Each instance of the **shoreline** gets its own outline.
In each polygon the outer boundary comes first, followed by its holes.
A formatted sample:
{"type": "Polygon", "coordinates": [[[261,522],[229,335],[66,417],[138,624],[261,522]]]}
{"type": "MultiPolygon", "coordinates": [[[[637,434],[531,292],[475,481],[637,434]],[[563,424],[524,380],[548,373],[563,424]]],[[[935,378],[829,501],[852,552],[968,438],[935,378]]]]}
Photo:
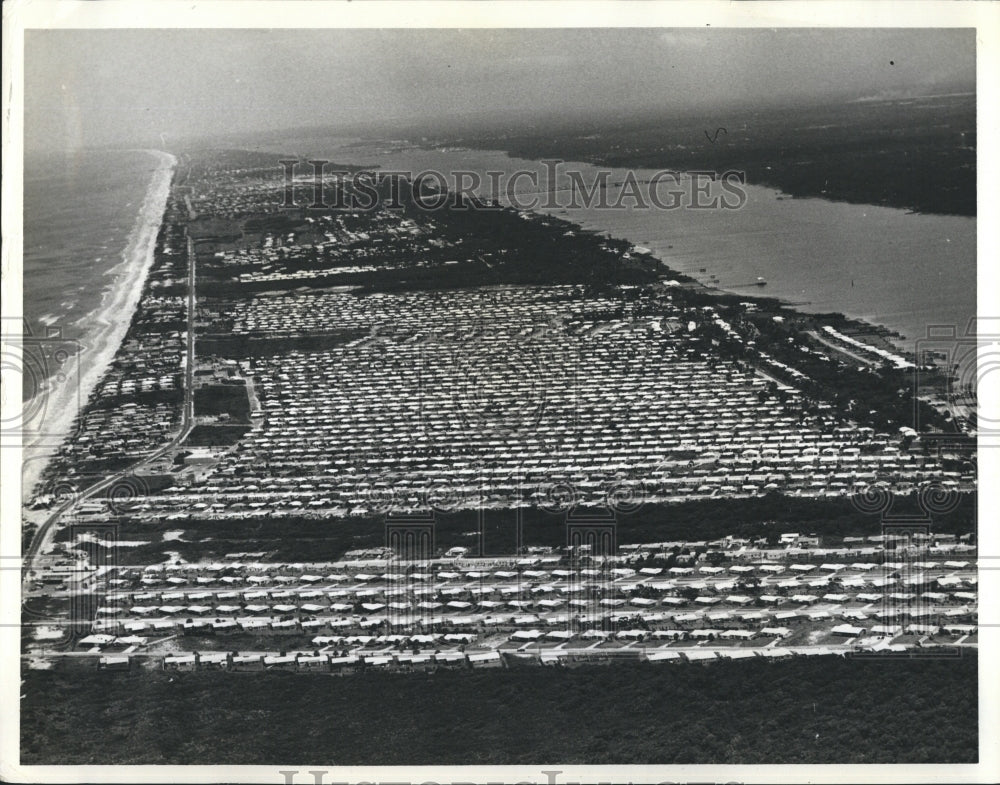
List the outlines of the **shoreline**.
{"type": "MultiPolygon", "coordinates": [[[[577,228],[623,240],[648,251],[666,270],[696,281],[704,290],[716,294],[773,300],[803,316],[839,315],[862,326],[893,353],[912,354],[918,341],[927,337],[927,327],[954,323],[961,334],[976,315],[975,297],[969,302],[967,294],[975,291],[977,217],[912,212],[900,207],[856,203],[821,197],[797,197],[761,182],[743,184],[750,197],[747,208],[728,212],[748,215],[747,223],[698,223],[675,220],[674,238],[663,233],[662,224],[641,220],[623,223],[614,211],[535,205],[526,210],[539,216],[563,220],[577,228]],[[786,238],[774,245],[758,240],[763,226],[779,227],[786,238]],[[818,235],[821,253],[834,253],[817,278],[813,244],[818,235]],[[946,282],[926,271],[960,269],[962,276],[946,282]],[[739,282],[765,277],[769,284],[765,291],[739,282]],[[911,288],[903,297],[890,290],[890,279],[878,270],[893,269],[892,289],[911,288]],[[729,239],[745,233],[746,245],[729,239]],[[940,259],[951,260],[950,266],[940,264],[940,259]]],[[[311,156],[345,162],[367,161],[367,167],[396,171],[479,171],[483,179],[473,192],[490,199],[488,171],[536,170],[540,179],[547,176],[547,166],[542,160],[521,158],[500,147],[443,146],[435,141],[368,139],[346,143],[321,137],[296,140],[295,148],[311,156]]],[[[626,169],[559,157],[560,166],[588,173],[609,170],[613,180],[625,180],[626,169]]],[[[286,155],[287,145],[276,139],[261,149],[286,155]]],[[[627,170],[641,180],[655,171],[641,168],[627,170]]]]}
{"type": "MultiPolygon", "coordinates": [[[[778,302],[782,307],[810,317],[820,317],[833,314],[839,314],[891,346],[897,352],[907,355],[912,354],[915,341],[922,338],[922,334],[908,335],[892,325],[888,314],[872,314],[845,307],[812,308],[812,302],[804,303],[787,295],[770,294],[744,284],[728,287],[718,280],[705,279],[706,274],[687,269],[667,251],[658,248],[646,237],[626,236],[632,232],[622,232],[617,228],[609,228],[584,209],[574,208],[537,206],[528,209],[534,214],[567,221],[583,230],[626,241],[655,259],[669,272],[688,279],[704,291],[713,295],[738,296],[748,300],[769,300],[778,302]]],[[[756,191],[778,201],[813,202],[831,206],[862,207],[875,211],[890,211],[908,216],[916,215],[931,218],[952,218],[972,221],[976,225],[976,216],[924,213],[905,208],[846,201],[818,196],[790,194],[771,184],[758,182],[744,184],[744,188],[751,192],[756,191]]],[[[560,163],[566,167],[591,167],[596,170],[608,170],[617,174],[629,168],[581,160],[565,160],[560,163]]],[[[470,148],[464,150],[482,153],[499,153],[514,162],[529,160],[541,169],[546,165],[539,159],[524,159],[502,148],[470,148]]],[[[411,148],[429,152],[440,152],[439,148],[410,142],[411,148]]],[[[640,179],[647,171],[644,167],[634,170],[640,179]]],[[[807,291],[802,294],[807,299],[812,293],[807,291]]],[[[709,272],[713,265],[706,263],[709,272]]],[[[976,314],[973,305],[972,318],[976,314]]]]}
{"type": "Polygon", "coordinates": [[[48,378],[45,389],[21,405],[26,409],[40,403],[41,413],[37,436],[29,443],[22,444],[22,504],[34,495],[36,486],[54,454],[69,435],[86,402],[113,359],[125,336],[142,293],[146,277],[153,261],[156,242],[162,222],[177,161],[175,156],[159,150],[143,150],[159,160],[148,186],[120,262],[109,271],[115,280],[104,293],[101,303],[87,318],[94,321],[96,328],[85,337],[94,343],[69,360],[64,381],[56,385],[48,378]]]}
{"type": "Polygon", "coordinates": [[[588,232],[631,243],[633,253],[648,256],[660,264],[665,272],[682,280],[687,285],[714,297],[737,297],[754,302],[773,302],[782,308],[810,317],[821,318],[839,314],[848,321],[890,343],[900,352],[907,352],[902,343],[909,339],[896,330],[866,314],[860,314],[844,310],[804,310],[801,302],[783,296],[764,293],[763,288],[752,287],[749,283],[728,288],[716,281],[703,279],[703,275],[680,269],[655,249],[644,247],[641,242],[604,228],[586,219],[577,220],[567,215],[562,215],[554,209],[535,208],[530,211],[541,216],[566,221],[584,232],[588,232]]]}

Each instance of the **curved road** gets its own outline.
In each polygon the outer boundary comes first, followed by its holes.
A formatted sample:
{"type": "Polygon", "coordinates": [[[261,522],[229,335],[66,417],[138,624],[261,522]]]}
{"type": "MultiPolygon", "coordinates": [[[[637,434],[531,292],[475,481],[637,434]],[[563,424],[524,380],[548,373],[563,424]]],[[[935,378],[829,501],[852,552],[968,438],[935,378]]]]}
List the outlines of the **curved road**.
{"type": "Polygon", "coordinates": [[[25,580],[33,568],[38,555],[48,547],[59,520],[82,502],[111,487],[117,482],[132,474],[138,469],[176,448],[186,439],[194,425],[193,383],[195,356],[195,322],[196,276],[194,247],[192,239],[187,236],[188,274],[188,314],[184,392],[181,427],[177,435],[166,444],[127,468],[115,473],[92,485],[57,508],[39,527],[23,555],[22,574],[25,580]]]}

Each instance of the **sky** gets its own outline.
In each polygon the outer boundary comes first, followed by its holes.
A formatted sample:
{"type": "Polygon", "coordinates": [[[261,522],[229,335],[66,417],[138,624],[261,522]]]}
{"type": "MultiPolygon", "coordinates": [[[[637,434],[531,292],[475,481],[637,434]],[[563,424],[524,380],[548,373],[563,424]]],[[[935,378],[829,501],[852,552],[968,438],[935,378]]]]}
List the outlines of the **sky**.
{"type": "Polygon", "coordinates": [[[784,105],[973,91],[975,87],[975,39],[973,30],[780,29],[776,30],[654,28],[648,29],[488,30],[28,30],[25,36],[25,147],[29,152],[109,145],[164,146],[192,137],[322,126],[336,127],[473,116],[499,119],[662,112],[668,114],[705,111],[732,105],[784,105]]]}

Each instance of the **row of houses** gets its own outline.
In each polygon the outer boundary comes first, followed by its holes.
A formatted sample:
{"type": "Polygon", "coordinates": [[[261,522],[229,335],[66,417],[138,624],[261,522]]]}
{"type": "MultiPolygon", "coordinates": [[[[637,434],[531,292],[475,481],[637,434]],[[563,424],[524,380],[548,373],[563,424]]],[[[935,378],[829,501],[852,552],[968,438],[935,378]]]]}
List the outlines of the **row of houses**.
{"type": "Polygon", "coordinates": [[[388,607],[361,613],[338,611],[311,613],[298,609],[284,612],[273,607],[269,609],[248,608],[166,607],[139,614],[133,608],[96,616],[92,628],[95,633],[109,635],[165,635],[183,633],[220,635],[250,633],[261,635],[289,635],[339,633],[369,634],[373,631],[390,629],[397,633],[429,632],[442,629],[470,631],[480,635],[543,625],[551,629],[578,630],[589,624],[602,626],[639,623],[648,628],[712,629],[720,625],[735,629],[750,628],[760,630],[770,626],[809,623],[829,624],[838,619],[852,623],[870,620],[880,623],[906,619],[913,624],[956,624],[976,622],[977,612],[975,604],[879,603],[860,605],[809,602],[810,598],[795,598],[783,608],[735,604],[659,609],[654,606],[591,602],[552,606],[520,604],[503,607],[469,607],[464,613],[415,608],[395,609],[388,607]]]}
{"type": "MultiPolygon", "coordinates": [[[[357,655],[339,656],[313,653],[267,654],[195,653],[163,656],[162,667],[166,670],[187,671],[200,670],[257,671],[274,670],[352,674],[368,670],[405,671],[445,668],[506,668],[509,657],[517,662],[569,666],[600,663],[605,664],[624,659],[657,663],[691,663],[760,658],[770,660],[798,657],[845,656],[849,650],[820,646],[807,648],[772,647],[757,649],[726,648],[718,649],[687,649],[680,651],[661,649],[615,652],[596,650],[588,652],[555,650],[509,652],[502,655],[497,651],[378,655],[362,656],[357,655]]],[[[97,667],[108,670],[129,670],[135,660],[126,655],[100,657],[97,667]]],[[[906,651],[905,646],[888,644],[880,638],[854,649],[897,653],[906,651]]]]}
{"type": "Polygon", "coordinates": [[[354,672],[369,669],[418,669],[428,667],[449,667],[494,668],[503,666],[501,655],[495,651],[471,652],[453,652],[414,654],[353,655],[341,656],[315,652],[304,652],[261,654],[199,653],[168,655],[161,661],[165,670],[291,670],[337,672],[354,672]]]}
{"type": "MultiPolygon", "coordinates": [[[[252,360],[253,385],[262,405],[263,423],[223,457],[199,485],[166,492],[155,502],[164,510],[225,517],[252,513],[373,514],[387,510],[544,503],[545,489],[555,483],[569,486],[580,504],[600,504],[621,487],[646,501],[754,495],[775,491],[815,496],[846,495],[873,486],[909,493],[929,484],[958,492],[975,487],[973,474],[945,469],[934,455],[902,451],[891,437],[820,416],[806,416],[794,394],[776,390],[743,366],[702,357],[695,330],[650,330],[667,317],[605,318],[608,300],[575,301],[569,292],[515,287],[496,292],[444,292],[358,297],[337,292],[278,298],[255,297],[246,308],[272,309],[287,331],[307,331],[320,312],[325,329],[370,328],[374,335],[321,351],[297,352],[252,360]],[[601,317],[587,322],[588,307],[601,317]],[[383,336],[380,324],[396,332],[383,336]]],[[[247,331],[262,328],[253,316],[238,316],[247,331]]]]}
{"type": "Polygon", "coordinates": [[[743,584],[728,581],[715,584],[700,582],[684,585],[667,582],[622,585],[594,583],[561,586],[545,585],[522,585],[451,587],[388,587],[368,589],[323,591],[315,590],[268,592],[264,591],[232,592],[171,592],[104,595],[101,611],[111,615],[126,607],[136,615],[152,614],[165,607],[172,613],[206,613],[218,608],[228,612],[250,608],[253,612],[264,613],[273,609],[280,613],[304,611],[310,613],[353,610],[375,612],[390,608],[397,610],[419,609],[464,612],[470,608],[523,607],[537,606],[552,609],[567,605],[602,604],[608,607],[699,604],[710,605],[721,603],[736,605],[832,602],[886,602],[942,605],[976,602],[977,592],[948,590],[935,583],[913,583],[903,591],[882,585],[879,591],[858,592],[828,585],[810,587],[794,581],[760,585],[743,584]],[[810,588],[820,594],[808,593],[810,588]]]}
{"type": "MultiPolygon", "coordinates": [[[[138,568],[116,567],[101,574],[103,583],[115,590],[146,590],[155,587],[182,590],[234,589],[245,586],[257,589],[273,586],[273,591],[311,591],[325,585],[323,591],[343,591],[346,586],[357,586],[360,592],[384,582],[386,590],[402,585],[465,584],[479,588],[512,584],[531,586],[601,579],[665,590],[672,589],[699,577],[720,581],[725,575],[738,579],[786,577],[797,585],[815,580],[820,587],[833,580],[858,582],[846,585],[891,585],[897,581],[892,574],[905,569],[902,581],[916,585],[952,578],[954,572],[976,572],[976,563],[967,559],[895,561],[815,562],[798,561],[715,564],[708,561],[694,562],[687,566],[632,568],[617,560],[595,557],[574,565],[568,557],[554,555],[546,566],[539,558],[515,559],[508,569],[430,564],[426,562],[410,564],[387,560],[358,567],[345,566],[334,572],[306,570],[331,566],[263,563],[234,563],[229,565],[161,564],[138,568]]],[[[975,582],[976,575],[967,575],[958,582],[975,582]]]]}

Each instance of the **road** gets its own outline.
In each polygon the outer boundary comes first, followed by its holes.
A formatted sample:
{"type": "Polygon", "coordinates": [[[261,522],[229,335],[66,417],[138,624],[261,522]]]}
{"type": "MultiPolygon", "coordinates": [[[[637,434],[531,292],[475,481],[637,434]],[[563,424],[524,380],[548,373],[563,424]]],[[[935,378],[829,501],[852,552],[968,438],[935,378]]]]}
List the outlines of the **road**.
{"type": "MultiPolygon", "coordinates": [[[[181,426],[179,432],[168,443],[129,467],[100,480],[61,505],[40,525],[23,556],[22,573],[26,585],[28,574],[33,571],[37,557],[48,548],[56,530],[56,524],[82,502],[111,487],[119,481],[178,447],[188,436],[194,425],[194,410],[193,385],[195,362],[195,316],[196,294],[196,266],[193,240],[188,236],[187,241],[188,271],[188,313],[184,391],[181,426]]],[[[26,586],[22,585],[22,594],[26,593],[26,586]]]]}
{"type": "Polygon", "coordinates": [[[868,367],[880,367],[881,362],[873,358],[866,358],[842,346],[836,344],[824,338],[815,331],[808,331],[808,335],[829,348],[841,354],[848,356],[862,364],[868,367]]]}

